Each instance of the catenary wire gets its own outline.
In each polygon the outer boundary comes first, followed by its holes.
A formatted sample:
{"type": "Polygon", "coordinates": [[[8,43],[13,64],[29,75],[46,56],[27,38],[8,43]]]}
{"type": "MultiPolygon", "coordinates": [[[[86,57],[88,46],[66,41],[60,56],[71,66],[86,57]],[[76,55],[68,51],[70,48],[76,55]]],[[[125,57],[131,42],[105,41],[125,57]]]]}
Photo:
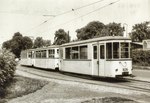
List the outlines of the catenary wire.
{"type": "MultiPolygon", "coordinates": [[[[69,23],[77,19],[82,18],[92,13],[100,10],[107,7],[112,5],[120,1],[121,0],[116,0],[118,1],[112,2],[99,8],[85,14],[76,18],[70,20],[64,23],[57,25],[53,27],[51,27],[51,29],[56,28],[58,26],[64,25],[69,23]]],[[[47,32],[46,30],[45,32],[47,32]]]]}
{"type": "MultiPolygon", "coordinates": [[[[101,2],[105,0],[100,0],[95,2],[79,7],[74,9],[72,7],[72,9],[59,14],[55,15],[42,15],[45,16],[50,16],[55,18],[56,17],[67,14],[74,11],[87,7],[101,2]]],[[[48,19],[36,26],[26,31],[27,32],[31,32],[29,31],[33,30],[46,23],[50,20],[52,19],[50,18],[48,19]]]]}

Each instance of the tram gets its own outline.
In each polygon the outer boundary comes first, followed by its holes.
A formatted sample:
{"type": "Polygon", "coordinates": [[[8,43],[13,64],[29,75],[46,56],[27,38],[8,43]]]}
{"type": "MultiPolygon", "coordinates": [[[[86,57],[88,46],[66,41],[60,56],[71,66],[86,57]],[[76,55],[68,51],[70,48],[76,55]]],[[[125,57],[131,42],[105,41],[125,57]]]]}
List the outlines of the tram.
{"type": "Polygon", "coordinates": [[[83,74],[94,76],[105,77],[111,77],[128,76],[132,74],[132,60],[130,56],[130,45],[131,41],[129,38],[118,36],[110,36],[108,37],[103,37],[97,38],[81,41],[73,42],[64,44],[60,46],[60,63],[59,70],[61,71],[74,73],[83,74]]]}
{"type": "Polygon", "coordinates": [[[55,46],[57,45],[48,47],[40,48],[26,50],[21,52],[21,59],[20,64],[26,66],[32,66],[40,68],[48,69],[52,69],[56,70],[55,69],[57,70],[59,67],[59,46],[55,46]]]}
{"type": "Polygon", "coordinates": [[[107,37],[103,37],[95,38],[87,40],[73,42],[67,43],[64,44],[59,46],[55,45],[49,47],[33,49],[26,50],[21,52],[21,59],[20,63],[21,65],[38,67],[39,68],[51,69],[58,70],[62,72],[67,72],[81,74],[99,77],[113,77],[113,78],[126,76],[130,76],[132,73],[132,60],[130,56],[131,40],[131,39],[125,37],[119,36],[109,36],[107,37]]]}

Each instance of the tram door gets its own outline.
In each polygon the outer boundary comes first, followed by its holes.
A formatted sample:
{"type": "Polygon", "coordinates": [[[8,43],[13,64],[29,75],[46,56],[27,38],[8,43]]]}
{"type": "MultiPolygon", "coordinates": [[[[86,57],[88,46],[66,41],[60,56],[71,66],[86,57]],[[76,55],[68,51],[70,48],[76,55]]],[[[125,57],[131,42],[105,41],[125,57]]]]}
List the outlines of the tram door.
{"type": "Polygon", "coordinates": [[[98,56],[99,60],[99,76],[104,76],[105,74],[105,68],[104,70],[105,66],[105,45],[103,44],[99,44],[99,56],[98,54],[99,58],[98,56]]]}
{"type": "Polygon", "coordinates": [[[105,45],[103,44],[97,44],[93,45],[93,60],[92,58],[93,64],[93,74],[99,76],[104,76],[104,67],[105,63],[104,65],[105,61],[105,45]]]}
{"type": "Polygon", "coordinates": [[[92,70],[93,74],[94,75],[98,76],[99,74],[99,69],[98,71],[99,67],[98,54],[98,45],[96,44],[94,45],[93,46],[93,60],[92,58],[93,65],[92,67],[93,69],[92,68],[93,72],[92,70]]]}

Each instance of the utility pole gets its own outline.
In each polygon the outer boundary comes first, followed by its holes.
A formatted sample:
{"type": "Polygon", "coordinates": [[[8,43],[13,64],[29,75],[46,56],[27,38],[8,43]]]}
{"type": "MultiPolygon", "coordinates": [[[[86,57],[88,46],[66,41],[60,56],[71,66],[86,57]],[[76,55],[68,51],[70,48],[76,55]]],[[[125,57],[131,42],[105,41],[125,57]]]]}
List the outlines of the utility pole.
{"type": "Polygon", "coordinates": [[[68,42],[70,42],[69,30],[68,31],[68,42]]]}
{"type": "Polygon", "coordinates": [[[127,28],[128,28],[128,24],[124,23],[123,26],[125,30],[123,36],[124,37],[128,37],[128,33],[127,28]]]}

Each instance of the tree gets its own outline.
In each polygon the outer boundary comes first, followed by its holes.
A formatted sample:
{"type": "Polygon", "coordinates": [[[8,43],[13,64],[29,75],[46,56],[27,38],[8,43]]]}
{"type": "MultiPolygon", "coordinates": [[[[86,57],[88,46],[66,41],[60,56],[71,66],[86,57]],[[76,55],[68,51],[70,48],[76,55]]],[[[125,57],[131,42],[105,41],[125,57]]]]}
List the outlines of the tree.
{"type": "Polygon", "coordinates": [[[17,63],[15,61],[15,57],[13,53],[5,49],[1,49],[3,50],[0,50],[0,97],[4,96],[6,92],[6,86],[10,86],[7,84],[10,83],[12,80],[14,76],[16,68],[17,63]]]}
{"type": "Polygon", "coordinates": [[[131,31],[130,36],[132,40],[132,41],[137,42],[142,42],[142,40],[146,39],[150,39],[150,28],[148,26],[150,23],[150,22],[145,22],[143,23],[135,24],[132,29],[132,33],[131,31]]]}
{"type": "Polygon", "coordinates": [[[32,40],[30,40],[32,39],[27,36],[24,36],[22,39],[22,50],[24,50],[32,48],[33,44],[32,40]]]}
{"type": "Polygon", "coordinates": [[[2,48],[8,49],[7,50],[11,48],[11,40],[8,40],[4,42],[3,41],[2,48]]]}
{"type": "Polygon", "coordinates": [[[93,22],[88,23],[86,26],[80,29],[78,29],[76,30],[77,34],[78,41],[79,40],[84,40],[97,37],[108,36],[122,36],[123,34],[124,29],[122,28],[120,23],[114,23],[116,22],[110,23],[106,25],[101,22],[97,21],[93,21],[93,22]]]}
{"type": "Polygon", "coordinates": [[[11,40],[5,41],[3,44],[2,48],[10,49],[10,51],[14,53],[17,58],[21,57],[20,56],[21,51],[27,49],[31,48],[33,43],[32,44],[32,40],[28,37],[27,36],[23,37],[21,33],[18,32],[14,33],[14,34],[11,40]]]}
{"type": "Polygon", "coordinates": [[[78,29],[76,30],[77,34],[77,38],[80,40],[84,40],[96,37],[102,36],[101,33],[105,26],[102,22],[97,21],[93,21],[93,22],[88,23],[86,26],[80,29],[78,29]]]}
{"type": "Polygon", "coordinates": [[[32,47],[36,48],[39,48],[44,46],[44,41],[42,37],[37,37],[34,42],[34,46],[32,47]]]}
{"type": "Polygon", "coordinates": [[[16,32],[12,38],[11,41],[11,45],[10,46],[11,52],[13,52],[16,56],[18,59],[20,56],[20,55],[22,48],[22,44],[23,38],[22,34],[21,34],[18,32],[16,32]]]}
{"type": "Polygon", "coordinates": [[[51,45],[51,41],[49,40],[44,40],[44,46],[47,47],[51,45]]]}
{"type": "Polygon", "coordinates": [[[70,42],[70,38],[69,34],[62,29],[59,29],[59,30],[55,32],[54,43],[52,44],[57,45],[61,45],[61,44],[70,42]]]}
{"type": "Polygon", "coordinates": [[[23,37],[21,33],[20,35],[20,32],[16,32],[13,36],[12,39],[17,39],[23,37]]]}
{"type": "Polygon", "coordinates": [[[103,35],[108,36],[123,36],[123,33],[124,29],[125,28],[121,27],[121,23],[116,23],[115,22],[107,24],[105,29],[107,29],[106,33],[103,35]]]}
{"type": "Polygon", "coordinates": [[[41,37],[37,37],[34,42],[33,47],[34,48],[47,47],[51,45],[51,41],[49,40],[45,40],[41,37]]]}
{"type": "Polygon", "coordinates": [[[20,58],[20,56],[22,48],[21,44],[20,44],[16,41],[12,41],[11,44],[11,52],[13,52],[17,58],[20,58]]]}

